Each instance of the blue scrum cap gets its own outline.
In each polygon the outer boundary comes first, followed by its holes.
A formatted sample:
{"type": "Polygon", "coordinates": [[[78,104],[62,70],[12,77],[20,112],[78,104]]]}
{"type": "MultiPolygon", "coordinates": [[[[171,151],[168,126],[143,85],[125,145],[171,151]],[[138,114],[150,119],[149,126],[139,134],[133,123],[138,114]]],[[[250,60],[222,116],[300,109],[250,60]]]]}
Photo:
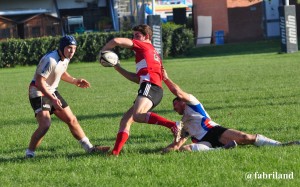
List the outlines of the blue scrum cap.
{"type": "Polygon", "coordinates": [[[59,48],[62,53],[64,52],[64,48],[69,45],[76,45],[77,47],[77,43],[74,37],[70,35],[66,35],[62,37],[60,41],[60,45],[59,48]]]}

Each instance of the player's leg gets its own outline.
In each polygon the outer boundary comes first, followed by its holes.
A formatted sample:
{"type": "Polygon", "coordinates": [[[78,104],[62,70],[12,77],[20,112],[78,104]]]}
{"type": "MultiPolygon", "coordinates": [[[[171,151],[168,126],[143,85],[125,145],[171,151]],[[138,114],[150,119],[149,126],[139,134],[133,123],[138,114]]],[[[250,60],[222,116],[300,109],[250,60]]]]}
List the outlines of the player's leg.
{"type": "Polygon", "coordinates": [[[160,125],[169,128],[173,134],[176,142],[180,139],[180,131],[182,128],[182,123],[180,122],[175,122],[167,119],[153,112],[148,112],[152,107],[153,109],[153,103],[149,98],[141,96],[138,96],[135,102],[133,114],[134,121],[142,123],[152,124],[156,125],[160,125]]]}
{"type": "Polygon", "coordinates": [[[143,82],[140,86],[139,90],[138,91],[138,95],[136,99],[134,104],[133,117],[134,121],[141,123],[157,124],[165,126],[173,126],[167,123],[170,122],[170,121],[154,113],[149,112],[149,111],[157,106],[160,102],[163,96],[163,89],[158,86],[154,84],[152,84],[148,82],[143,82]]]}
{"type": "Polygon", "coordinates": [[[66,107],[61,110],[62,111],[55,110],[54,113],[57,117],[67,124],[74,138],[78,140],[81,145],[86,152],[90,152],[93,151],[93,146],[90,142],[88,138],[85,134],[76,117],[72,112],[69,106],[66,107]]]}
{"type": "Polygon", "coordinates": [[[224,144],[226,144],[230,141],[235,140],[237,144],[247,145],[248,144],[253,144],[257,146],[270,145],[278,145],[281,143],[277,141],[266,137],[258,134],[249,134],[236,130],[232,129],[228,129],[220,136],[219,141],[224,144]]]}
{"type": "Polygon", "coordinates": [[[112,154],[118,156],[120,152],[122,149],[122,148],[128,139],[129,137],[130,128],[132,123],[134,122],[132,114],[133,112],[133,107],[134,109],[133,105],[126,113],[125,112],[120,122],[120,125],[116,140],[112,153],[112,154]]]}
{"type": "Polygon", "coordinates": [[[55,110],[54,113],[58,118],[67,124],[73,136],[78,140],[79,140],[85,137],[85,134],[78,121],[76,117],[72,112],[69,106],[66,107],[61,110],[62,111],[55,110]]]}
{"type": "Polygon", "coordinates": [[[249,144],[253,144],[255,141],[255,135],[245,133],[237,130],[232,129],[228,129],[222,133],[219,139],[220,142],[224,144],[226,144],[231,141],[234,140],[235,140],[237,144],[245,144],[243,145],[249,144]]]}
{"type": "Polygon", "coordinates": [[[180,139],[180,131],[182,127],[181,123],[179,122],[175,122],[167,119],[153,112],[150,112],[150,110],[157,106],[160,102],[163,96],[163,92],[161,88],[157,86],[150,83],[142,83],[140,87],[138,96],[135,102],[135,109],[133,113],[133,117],[136,122],[152,124],[159,125],[169,128],[173,134],[176,142],[180,139]]]}
{"type": "Polygon", "coordinates": [[[41,111],[36,114],[36,119],[38,123],[38,127],[32,135],[31,138],[28,148],[26,151],[26,157],[34,157],[36,148],[40,145],[42,141],[44,136],[47,132],[51,124],[51,120],[49,111],[41,111]]]}
{"type": "Polygon", "coordinates": [[[50,109],[51,111],[51,101],[46,97],[36,97],[34,98],[30,98],[30,103],[35,114],[36,119],[38,123],[38,127],[32,135],[30,141],[28,148],[25,153],[25,156],[28,158],[34,157],[36,148],[40,145],[44,136],[47,132],[51,124],[50,109]]]}
{"type": "Polygon", "coordinates": [[[71,110],[67,103],[61,95],[56,90],[55,94],[57,98],[61,100],[63,110],[59,111],[60,110],[54,110],[53,113],[60,119],[67,124],[74,138],[78,140],[80,144],[86,152],[92,152],[96,150],[90,142],[88,138],[85,134],[76,117],[71,110]]]}
{"type": "Polygon", "coordinates": [[[180,138],[180,133],[183,126],[182,122],[180,121],[175,122],[167,119],[153,112],[148,112],[146,116],[146,123],[150,124],[159,125],[166,127],[170,129],[173,135],[176,142],[178,142],[180,138]]]}
{"type": "Polygon", "coordinates": [[[152,101],[148,98],[143,96],[137,96],[137,97],[133,106],[132,115],[134,121],[140,123],[146,123],[147,113],[152,107],[153,105],[152,101]]]}
{"type": "Polygon", "coordinates": [[[158,125],[164,126],[168,128],[175,126],[175,122],[169,120],[153,112],[148,112],[152,107],[153,109],[153,103],[149,98],[142,96],[138,96],[135,101],[134,105],[133,116],[134,121],[141,123],[155,124],[158,125]]]}

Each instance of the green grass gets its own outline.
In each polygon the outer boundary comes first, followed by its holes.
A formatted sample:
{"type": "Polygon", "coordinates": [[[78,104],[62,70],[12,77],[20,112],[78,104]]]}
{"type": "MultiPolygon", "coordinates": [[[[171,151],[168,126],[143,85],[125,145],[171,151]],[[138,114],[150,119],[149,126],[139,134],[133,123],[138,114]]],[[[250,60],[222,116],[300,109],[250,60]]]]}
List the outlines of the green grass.
{"type": "MultiPolygon", "coordinates": [[[[196,153],[176,152],[164,155],[160,154],[160,150],[171,142],[172,138],[170,131],[163,127],[143,124],[133,124],[130,138],[123,150],[121,155],[117,158],[94,154],[86,155],[77,142],[72,136],[66,125],[53,116],[52,125],[43,142],[36,152],[36,158],[28,160],[23,159],[25,150],[27,146],[31,135],[37,126],[27,96],[28,84],[32,78],[35,67],[19,67],[12,69],[0,69],[1,104],[0,111],[1,115],[0,122],[0,186],[188,186],[298,186],[300,182],[299,171],[300,166],[299,157],[300,146],[280,147],[267,147],[241,146],[232,150],[223,150],[196,153]],[[244,177],[249,173],[254,175],[256,172],[270,174],[274,172],[285,174],[293,173],[293,179],[288,180],[280,179],[256,179],[248,180],[244,177]]],[[[300,53],[286,54],[278,54],[280,44],[275,41],[244,44],[236,44],[212,47],[195,48],[187,58],[166,59],[163,64],[168,71],[170,77],[186,91],[195,95],[202,103],[214,121],[226,127],[237,129],[250,133],[260,133],[280,141],[299,140],[300,86],[299,61],[300,53]]],[[[69,73],[77,77],[83,77],[91,82],[92,88],[88,89],[83,89],[61,82],[59,90],[68,102],[79,121],[92,143],[113,146],[118,129],[118,125],[123,113],[133,102],[138,86],[126,80],[111,68],[103,68],[97,63],[69,64],[69,73]]],[[[154,111],[172,120],[179,120],[180,116],[173,112],[171,101],[174,97],[165,87],[164,97],[161,103],[154,111]]],[[[123,61],[123,66],[128,69],[134,71],[135,67],[131,61],[123,61]]]]}

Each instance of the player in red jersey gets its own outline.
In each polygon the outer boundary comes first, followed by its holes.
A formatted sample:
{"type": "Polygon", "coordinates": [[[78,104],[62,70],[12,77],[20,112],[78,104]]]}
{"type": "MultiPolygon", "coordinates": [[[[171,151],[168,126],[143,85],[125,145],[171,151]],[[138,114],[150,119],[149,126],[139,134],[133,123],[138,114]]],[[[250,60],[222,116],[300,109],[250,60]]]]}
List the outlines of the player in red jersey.
{"type": "Polygon", "coordinates": [[[159,104],[163,96],[162,81],[162,61],[159,55],[151,43],[152,33],[152,29],[147,25],[143,24],[133,27],[133,39],[125,38],[115,38],[109,41],[102,49],[102,51],[106,50],[110,50],[117,46],[122,47],[129,48],[135,52],[136,72],[130,72],[121,67],[119,63],[113,68],[117,71],[127,79],[140,85],[137,96],[134,103],[123,116],[120,122],[120,126],[112,154],[117,156],[126,142],[129,136],[130,127],[133,122],[161,125],[170,129],[174,135],[176,142],[179,138],[181,128],[180,124],[166,119],[150,111],[159,104]]]}

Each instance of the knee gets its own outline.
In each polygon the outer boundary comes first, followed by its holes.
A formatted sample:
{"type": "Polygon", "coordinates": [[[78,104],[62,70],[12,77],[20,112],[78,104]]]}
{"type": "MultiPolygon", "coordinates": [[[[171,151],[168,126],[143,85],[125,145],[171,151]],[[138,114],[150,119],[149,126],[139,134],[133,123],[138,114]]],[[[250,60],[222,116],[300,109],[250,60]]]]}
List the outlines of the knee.
{"type": "Polygon", "coordinates": [[[45,133],[48,131],[51,125],[51,121],[47,120],[41,120],[43,121],[39,121],[39,127],[37,128],[41,129],[39,130],[45,133]]]}
{"type": "Polygon", "coordinates": [[[250,144],[254,142],[255,142],[255,135],[253,135],[244,133],[242,134],[241,134],[240,138],[240,142],[244,144],[250,144]]]}
{"type": "Polygon", "coordinates": [[[144,115],[143,115],[139,113],[135,114],[133,114],[133,120],[136,122],[142,123],[145,122],[145,118],[144,115]]]}
{"type": "Polygon", "coordinates": [[[48,131],[50,127],[50,123],[42,123],[44,124],[39,124],[39,126],[37,130],[35,131],[39,134],[36,135],[39,137],[45,135],[48,131]]]}
{"type": "Polygon", "coordinates": [[[129,131],[131,125],[134,121],[133,122],[133,118],[128,118],[130,119],[123,117],[120,122],[120,129],[118,130],[128,130],[129,131]]]}
{"type": "Polygon", "coordinates": [[[73,126],[78,124],[78,123],[77,119],[75,115],[72,115],[72,116],[68,118],[67,123],[69,125],[73,126]]]}

